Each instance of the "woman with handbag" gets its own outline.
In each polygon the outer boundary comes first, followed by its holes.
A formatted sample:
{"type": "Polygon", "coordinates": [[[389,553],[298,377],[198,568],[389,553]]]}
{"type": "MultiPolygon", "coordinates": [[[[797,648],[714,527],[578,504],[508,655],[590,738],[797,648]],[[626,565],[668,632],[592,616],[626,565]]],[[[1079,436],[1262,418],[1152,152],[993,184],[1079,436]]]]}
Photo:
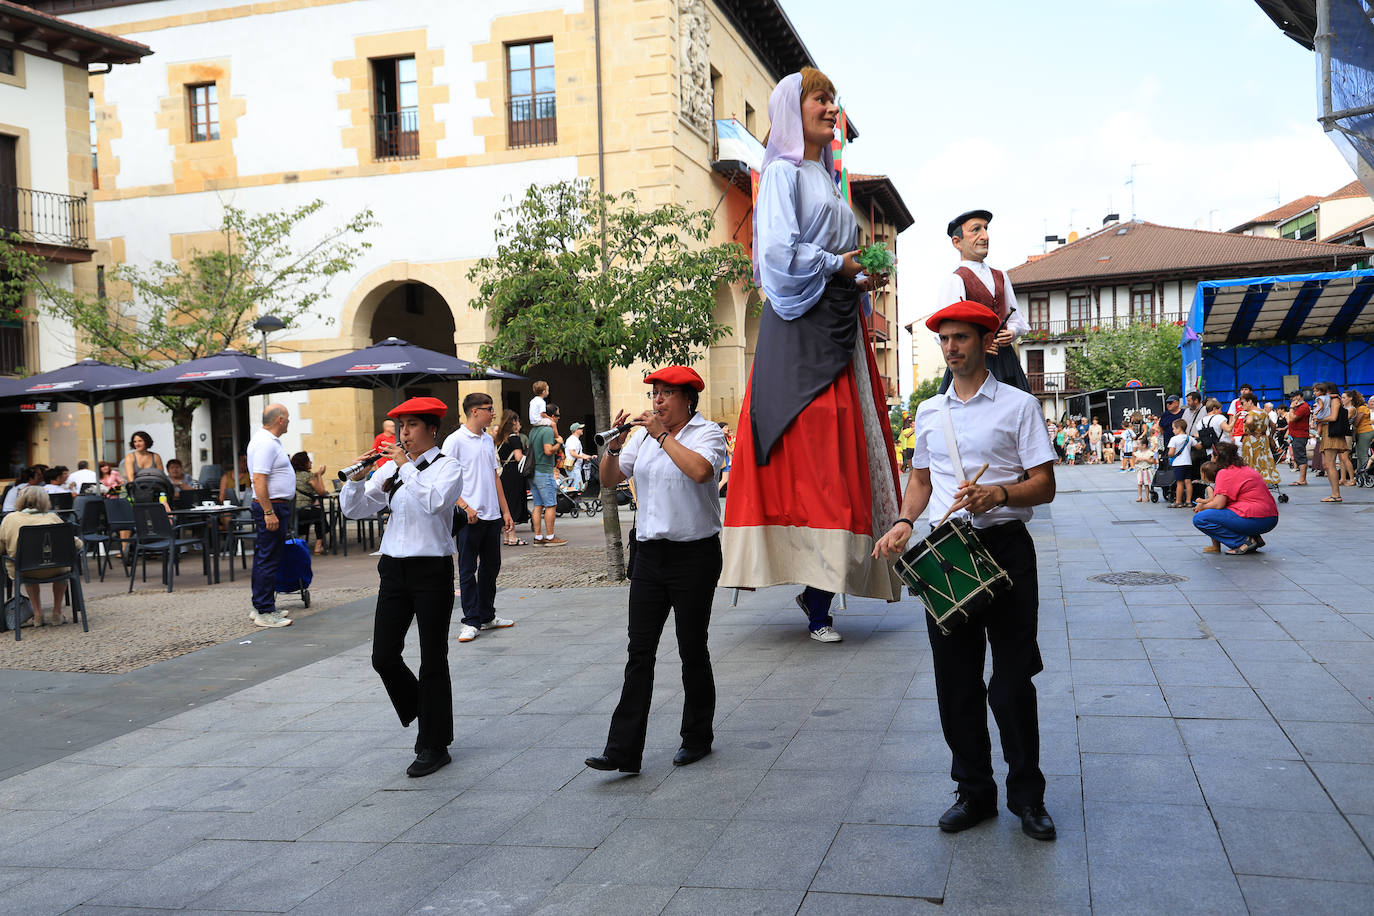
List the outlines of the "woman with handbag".
{"type": "Polygon", "coordinates": [[[1353,435],[1355,439],[1354,461],[1359,465],[1359,469],[1368,472],[1374,461],[1370,455],[1371,442],[1374,442],[1374,424],[1371,420],[1371,411],[1362,394],[1354,389],[1348,389],[1341,397],[1350,414],[1353,435]]]}
{"type": "Polygon", "coordinates": [[[1318,382],[1314,389],[1319,392],[1319,402],[1324,402],[1325,410],[1314,411],[1313,416],[1318,422],[1322,460],[1332,492],[1330,496],[1322,498],[1322,503],[1342,503],[1343,499],[1340,492],[1343,476],[1348,472],[1353,477],[1353,467],[1350,460],[1350,427],[1349,414],[1341,400],[1338,386],[1330,382],[1318,382]]]}
{"type": "MultiPolygon", "coordinates": [[[[501,483],[512,519],[515,524],[522,524],[530,520],[530,514],[528,509],[525,476],[521,472],[521,464],[529,450],[528,443],[520,433],[521,423],[515,411],[507,409],[503,414],[501,423],[494,438],[501,469],[501,483]]],[[[528,541],[518,538],[513,530],[505,532],[503,546],[528,546],[528,541]]]]}

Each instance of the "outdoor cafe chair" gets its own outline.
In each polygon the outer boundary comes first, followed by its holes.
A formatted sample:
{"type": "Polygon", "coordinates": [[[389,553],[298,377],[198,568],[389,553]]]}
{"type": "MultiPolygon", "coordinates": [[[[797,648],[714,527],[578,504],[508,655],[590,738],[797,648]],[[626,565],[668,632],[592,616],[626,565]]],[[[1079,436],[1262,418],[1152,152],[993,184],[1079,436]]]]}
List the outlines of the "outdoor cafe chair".
{"type": "Polygon", "coordinates": [[[68,493],[49,493],[50,506],[53,511],[72,510],[75,498],[74,494],[68,493]]]}
{"type": "MultiPolygon", "coordinates": [[[[25,586],[31,584],[42,585],[65,579],[69,582],[65,601],[73,610],[73,622],[79,619],[85,632],[89,632],[89,628],[81,583],[79,555],[76,546],[76,530],[72,525],[65,524],[27,525],[19,531],[12,578],[5,564],[5,597],[22,592],[25,586]],[[32,575],[34,573],[63,568],[67,570],[64,574],[45,578],[32,575]]],[[[15,641],[21,640],[21,627],[15,627],[15,641]]]]}
{"type": "Polygon", "coordinates": [[[174,509],[189,509],[197,507],[204,501],[212,498],[213,494],[209,490],[194,488],[185,488],[171,498],[171,504],[174,509]]]}
{"type": "MultiPolygon", "coordinates": [[[[200,523],[189,525],[176,525],[163,507],[155,503],[136,503],[133,507],[135,523],[135,536],[129,574],[129,591],[132,592],[139,559],[143,564],[143,582],[147,581],[147,559],[150,554],[161,556],[163,563],[163,579],[169,592],[173,592],[173,580],[179,569],[179,555],[182,547],[203,546],[204,540],[200,537],[181,537],[179,532],[189,527],[198,527],[200,523]]],[[[208,585],[211,581],[210,558],[206,554],[202,558],[208,585]]]]}
{"type": "Polygon", "coordinates": [[[243,497],[243,507],[229,518],[229,528],[227,534],[228,557],[231,583],[235,580],[234,558],[238,557],[243,568],[246,569],[247,551],[243,550],[246,545],[254,551],[256,546],[257,532],[256,524],[251,512],[252,501],[252,491],[247,491],[243,497]]]}
{"type": "Polygon", "coordinates": [[[109,547],[118,550],[122,563],[127,571],[131,555],[130,548],[134,541],[135,521],[132,505],[125,498],[105,498],[103,506],[106,518],[106,531],[109,547]]]}
{"type": "MultiPolygon", "coordinates": [[[[79,512],[80,526],[80,536],[85,548],[94,547],[98,575],[101,582],[107,569],[112,568],[112,560],[109,550],[111,536],[107,530],[108,525],[104,503],[107,501],[98,497],[93,498],[83,497],[84,501],[79,512]]],[[[89,573],[87,569],[86,577],[89,582],[89,573]]]]}
{"type": "Polygon", "coordinates": [[[214,490],[217,494],[219,484],[223,474],[223,470],[219,464],[206,464],[201,466],[197,482],[199,488],[203,490],[214,490]]]}

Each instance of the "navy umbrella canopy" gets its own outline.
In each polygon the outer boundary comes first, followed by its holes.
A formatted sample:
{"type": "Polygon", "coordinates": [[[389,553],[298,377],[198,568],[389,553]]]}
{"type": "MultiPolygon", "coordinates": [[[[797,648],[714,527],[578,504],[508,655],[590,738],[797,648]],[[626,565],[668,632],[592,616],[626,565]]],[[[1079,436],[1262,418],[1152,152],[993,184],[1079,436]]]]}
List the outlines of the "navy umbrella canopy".
{"type": "Polygon", "coordinates": [[[327,387],[350,387],[392,390],[398,404],[400,391],[407,387],[463,379],[522,379],[521,375],[496,368],[479,368],[467,361],[415,345],[395,337],[388,338],[361,350],[328,359],[294,370],[264,387],[268,391],[293,390],[327,387]]]}
{"type": "MultiPolygon", "coordinates": [[[[183,394],[195,396],[228,398],[231,402],[247,394],[282,389],[265,387],[295,369],[233,349],[226,349],[212,355],[144,374],[140,372],[136,381],[112,389],[113,396],[119,398],[183,394]]],[[[231,409],[231,435],[233,446],[231,466],[235,466],[240,453],[236,411],[231,409]]]]}
{"type": "Polygon", "coordinates": [[[92,435],[93,458],[98,465],[100,439],[97,434],[94,411],[95,404],[122,398],[113,392],[122,386],[142,381],[147,375],[131,369],[110,365],[94,359],[86,359],[65,367],[18,380],[0,387],[0,403],[20,403],[40,400],[84,403],[89,409],[92,435]]]}

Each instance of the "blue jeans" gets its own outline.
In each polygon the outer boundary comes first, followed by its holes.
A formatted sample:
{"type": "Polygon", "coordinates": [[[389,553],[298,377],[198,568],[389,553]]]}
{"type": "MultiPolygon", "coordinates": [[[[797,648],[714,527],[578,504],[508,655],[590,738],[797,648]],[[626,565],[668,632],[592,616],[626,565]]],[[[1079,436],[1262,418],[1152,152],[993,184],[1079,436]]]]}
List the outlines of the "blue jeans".
{"type": "Polygon", "coordinates": [[[460,529],[457,539],[459,565],[458,572],[461,596],[462,623],[480,629],[483,624],[491,622],[496,616],[494,606],[497,579],[501,566],[501,533],[504,523],[502,518],[465,523],[460,529]]]}
{"type": "Polygon", "coordinates": [[[539,507],[556,507],[556,488],[554,480],[554,475],[550,472],[535,471],[530,487],[533,506],[539,507]]]}
{"type": "Polygon", "coordinates": [[[257,531],[251,577],[253,607],[260,615],[275,611],[276,579],[284,551],[284,544],[290,533],[292,505],[289,499],[271,501],[278,520],[276,531],[266,529],[264,512],[260,504],[255,501],[250,508],[257,531]]]}
{"type": "Polygon", "coordinates": [[[1276,528],[1278,516],[1250,518],[1240,516],[1230,509],[1208,509],[1196,513],[1193,518],[1193,524],[1200,531],[1232,549],[1236,549],[1244,545],[1248,538],[1266,533],[1276,528]]]}

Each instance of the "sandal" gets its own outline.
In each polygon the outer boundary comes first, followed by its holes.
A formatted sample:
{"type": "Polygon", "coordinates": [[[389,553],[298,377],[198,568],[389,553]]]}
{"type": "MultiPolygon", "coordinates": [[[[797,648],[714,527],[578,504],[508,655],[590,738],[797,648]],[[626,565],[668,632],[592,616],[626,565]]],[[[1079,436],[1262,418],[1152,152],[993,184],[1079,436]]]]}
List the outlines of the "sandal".
{"type": "Polygon", "coordinates": [[[1239,548],[1233,549],[1229,549],[1225,552],[1229,555],[1244,555],[1254,552],[1258,546],[1253,540],[1247,540],[1247,542],[1239,548]]]}
{"type": "Polygon", "coordinates": [[[504,546],[528,546],[529,542],[523,539],[517,538],[515,540],[502,542],[504,546]]]}
{"type": "Polygon", "coordinates": [[[1320,501],[1323,503],[1339,503],[1343,502],[1343,498],[1336,496],[1329,496],[1321,499],[1320,501]]]}

